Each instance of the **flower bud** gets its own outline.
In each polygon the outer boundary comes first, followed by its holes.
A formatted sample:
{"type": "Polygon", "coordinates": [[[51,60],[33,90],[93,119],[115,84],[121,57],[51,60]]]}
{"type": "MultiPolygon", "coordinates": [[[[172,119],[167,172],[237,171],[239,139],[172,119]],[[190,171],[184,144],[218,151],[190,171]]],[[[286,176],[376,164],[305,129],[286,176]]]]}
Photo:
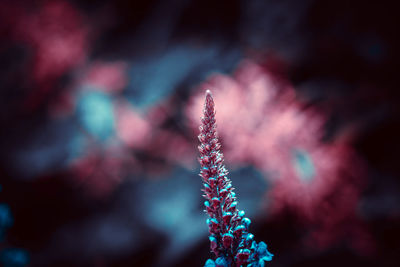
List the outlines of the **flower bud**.
{"type": "Polygon", "coordinates": [[[246,240],[247,243],[252,243],[254,238],[254,235],[250,233],[248,235],[247,233],[246,240]]]}
{"type": "Polygon", "coordinates": [[[268,251],[266,243],[260,241],[257,247],[257,253],[259,258],[265,261],[271,261],[273,256],[273,254],[268,251]]]}
{"type": "Polygon", "coordinates": [[[221,202],[219,198],[217,197],[213,197],[211,201],[212,201],[212,206],[213,204],[214,209],[218,207],[219,206],[221,202]]]}
{"type": "Polygon", "coordinates": [[[240,237],[245,229],[246,228],[242,225],[238,225],[234,230],[234,232],[235,236],[240,237]]]}
{"type": "Polygon", "coordinates": [[[223,214],[223,221],[225,225],[229,225],[230,223],[230,221],[233,215],[231,212],[227,212],[223,214]]]}
{"type": "Polygon", "coordinates": [[[210,242],[210,248],[213,250],[217,248],[217,240],[214,236],[210,236],[209,238],[210,242]]]}
{"type": "Polygon", "coordinates": [[[249,218],[245,217],[246,218],[243,218],[241,222],[242,222],[242,223],[246,228],[248,230],[251,223],[251,220],[249,218]]]}
{"type": "Polygon", "coordinates": [[[223,188],[220,192],[220,196],[223,198],[225,198],[228,194],[229,193],[228,190],[224,189],[223,188]]]}
{"type": "Polygon", "coordinates": [[[240,249],[236,255],[237,260],[240,265],[241,265],[247,262],[248,259],[250,254],[250,250],[246,249],[240,249]]]}
{"type": "Polygon", "coordinates": [[[216,267],[228,267],[228,264],[225,258],[224,257],[220,257],[215,260],[216,267]]]}
{"type": "Polygon", "coordinates": [[[236,201],[235,201],[231,203],[228,209],[230,211],[234,211],[236,209],[237,203],[236,201]]]}
{"type": "Polygon", "coordinates": [[[223,235],[222,240],[223,244],[225,248],[230,248],[231,245],[233,241],[234,237],[232,234],[228,233],[227,233],[223,235]]]}
{"type": "Polygon", "coordinates": [[[217,219],[213,218],[211,219],[207,219],[207,222],[209,226],[210,231],[216,233],[220,232],[219,231],[218,226],[219,228],[219,223],[217,219]]]}
{"type": "Polygon", "coordinates": [[[216,267],[215,263],[212,259],[208,259],[205,264],[204,267],[216,267]]]}
{"type": "Polygon", "coordinates": [[[206,183],[202,184],[204,185],[204,190],[206,193],[210,193],[211,191],[211,187],[206,183]]]}
{"type": "Polygon", "coordinates": [[[202,134],[201,133],[198,137],[199,141],[202,143],[206,142],[204,141],[206,140],[204,135],[202,134]]]}
{"type": "Polygon", "coordinates": [[[212,177],[208,179],[208,181],[211,187],[214,187],[216,183],[216,179],[212,177]]]}

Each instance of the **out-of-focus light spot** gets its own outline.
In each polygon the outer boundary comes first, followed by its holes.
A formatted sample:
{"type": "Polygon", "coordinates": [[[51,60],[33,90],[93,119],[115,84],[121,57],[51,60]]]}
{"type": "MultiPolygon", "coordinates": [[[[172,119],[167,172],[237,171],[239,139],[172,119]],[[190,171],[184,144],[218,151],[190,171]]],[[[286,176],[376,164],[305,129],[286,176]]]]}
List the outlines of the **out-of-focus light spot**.
{"type": "Polygon", "coordinates": [[[1,241],[4,237],[7,228],[11,227],[13,223],[13,219],[9,206],[6,204],[2,203],[1,205],[0,203],[0,239],[1,241]]]}
{"type": "Polygon", "coordinates": [[[386,55],[386,48],[384,44],[380,38],[376,36],[371,36],[367,37],[360,40],[360,43],[358,49],[358,53],[367,60],[373,63],[378,63],[382,61],[385,57],[386,55]]]}
{"type": "Polygon", "coordinates": [[[314,165],[311,158],[306,151],[302,150],[295,149],[293,152],[293,162],[296,172],[300,178],[304,181],[308,181],[312,179],[315,174],[315,170],[314,165]]]}
{"type": "Polygon", "coordinates": [[[78,106],[77,110],[80,122],[87,132],[96,137],[102,140],[109,138],[113,134],[114,128],[114,115],[112,102],[110,96],[104,93],[96,91],[83,91],[78,101],[78,106]]]}
{"type": "Polygon", "coordinates": [[[83,83],[92,86],[94,86],[105,92],[118,92],[122,90],[128,83],[125,71],[127,67],[127,63],[120,61],[115,62],[94,62],[90,67],[85,77],[84,78],[83,83]]]}
{"type": "Polygon", "coordinates": [[[94,226],[94,241],[104,246],[104,250],[108,252],[120,252],[132,247],[137,240],[137,236],[136,229],[131,229],[130,225],[125,223],[124,221],[120,221],[113,218],[107,218],[102,221],[97,222],[94,226]]]}
{"type": "Polygon", "coordinates": [[[143,147],[146,143],[150,134],[150,127],[149,122],[138,113],[134,109],[130,104],[126,103],[119,103],[116,107],[116,129],[118,137],[127,145],[133,148],[143,147]]]}
{"type": "Polygon", "coordinates": [[[82,134],[74,134],[66,145],[67,157],[68,163],[70,163],[77,158],[84,154],[87,148],[87,141],[82,134]]]}
{"type": "Polygon", "coordinates": [[[2,264],[2,266],[7,267],[21,267],[26,266],[29,262],[29,257],[28,253],[24,250],[16,248],[6,248],[8,249],[3,249],[0,253],[0,260],[2,264]]]}
{"type": "Polygon", "coordinates": [[[375,44],[371,44],[368,48],[368,53],[372,59],[377,60],[381,58],[384,53],[383,54],[383,49],[381,45],[378,43],[373,43],[375,44]]]}

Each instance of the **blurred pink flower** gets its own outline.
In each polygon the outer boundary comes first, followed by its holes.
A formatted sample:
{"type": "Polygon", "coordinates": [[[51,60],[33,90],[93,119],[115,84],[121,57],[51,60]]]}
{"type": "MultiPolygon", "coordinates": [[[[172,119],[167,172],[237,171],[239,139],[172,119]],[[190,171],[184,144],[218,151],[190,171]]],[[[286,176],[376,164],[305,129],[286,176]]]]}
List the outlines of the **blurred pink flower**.
{"type": "Polygon", "coordinates": [[[113,145],[105,148],[96,147],[91,150],[87,151],[84,156],[74,159],[69,167],[70,175],[78,185],[82,186],[83,189],[91,195],[95,197],[103,197],[108,195],[114,191],[114,190],[128,175],[140,170],[135,158],[131,154],[129,151],[117,145],[113,145]]]}
{"type": "Polygon", "coordinates": [[[84,84],[88,84],[97,88],[105,92],[118,92],[122,90],[127,84],[128,80],[127,76],[125,72],[127,68],[127,63],[122,61],[110,62],[102,62],[92,62],[90,65],[82,82],[84,84]]]}
{"type": "Polygon", "coordinates": [[[59,79],[64,75],[85,62],[88,48],[89,38],[89,28],[82,15],[72,4],[67,1],[59,0],[53,1],[39,1],[39,3],[27,5],[22,5],[17,1],[9,1],[5,4],[0,4],[0,8],[5,10],[1,15],[5,17],[5,20],[8,25],[7,30],[11,40],[18,42],[26,47],[28,52],[28,70],[23,70],[27,73],[26,78],[28,84],[32,85],[36,89],[28,92],[27,99],[24,103],[28,109],[34,109],[43,102],[50,92],[59,89],[58,84],[59,79]]]}
{"type": "Polygon", "coordinates": [[[116,132],[118,137],[122,140],[124,144],[131,148],[141,148],[145,147],[148,142],[151,135],[151,126],[149,122],[144,118],[135,110],[133,106],[126,102],[121,100],[115,105],[116,115],[116,132]]]}
{"type": "Polygon", "coordinates": [[[87,46],[87,28],[84,24],[83,18],[78,10],[66,1],[58,0],[56,1],[45,1],[37,10],[27,12],[25,16],[19,20],[19,24],[17,28],[16,36],[28,43],[34,49],[34,56],[33,75],[35,80],[40,83],[44,82],[49,79],[57,78],[68,70],[82,62],[85,59],[87,46]]]}
{"type": "MultiPolygon", "coordinates": [[[[151,156],[167,163],[177,164],[190,169],[196,163],[193,159],[195,151],[189,142],[184,136],[177,132],[172,130],[163,128],[162,123],[168,118],[168,114],[173,108],[171,103],[161,103],[145,113],[140,111],[127,101],[119,98],[115,103],[116,117],[116,134],[123,143],[123,145],[127,146],[132,149],[138,150],[151,156]]],[[[159,167],[148,167],[154,170],[148,170],[151,172],[159,167]]]]}
{"type": "Polygon", "coordinates": [[[218,127],[224,149],[227,163],[236,166],[252,164],[264,172],[265,178],[273,183],[268,195],[271,199],[270,212],[277,214],[287,208],[295,212],[306,225],[318,225],[311,237],[320,244],[328,246],[338,239],[345,238],[336,232],[345,234],[348,229],[336,229],[339,225],[348,221],[357,222],[357,207],[363,183],[362,165],[349,144],[341,140],[325,143],[321,141],[324,131],[326,116],[313,107],[305,107],[292,87],[282,79],[278,79],[266,69],[249,61],[244,61],[231,77],[215,73],[203,84],[198,87],[198,92],[190,101],[186,113],[194,132],[195,124],[201,115],[202,103],[202,92],[207,88],[211,88],[217,108],[216,119],[222,123],[218,127]]]}
{"type": "MultiPolygon", "coordinates": [[[[219,126],[222,141],[227,155],[227,160],[235,164],[253,164],[263,170],[270,172],[275,168],[274,178],[287,176],[287,168],[276,168],[288,162],[287,160],[293,149],[299,146],[313,142],[318,143],[318,139],[321,134],[321,127],[324,122],[323,116],[315,111],[304,110],[295,98],[295,92],[289,86],[277,81],[273,76],[256,64],[247,61],[242,63],[232,78],[227,76],[217,74],[213,76],[199,88],[199,92],[204,88],[213,88],[215,102],[222,107],[217,110],[217,120],[225,122],[219,126]]],[[[192,127],[195,120],[201,112],[201,97],[195,96],[192,100],[187,111],[192,127]]]]}

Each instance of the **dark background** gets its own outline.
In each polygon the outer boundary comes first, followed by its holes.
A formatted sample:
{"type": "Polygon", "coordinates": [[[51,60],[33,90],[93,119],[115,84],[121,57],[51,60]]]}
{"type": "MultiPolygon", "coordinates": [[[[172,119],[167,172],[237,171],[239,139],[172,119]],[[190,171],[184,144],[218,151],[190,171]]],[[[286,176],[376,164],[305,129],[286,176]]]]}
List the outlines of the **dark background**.
{"type": "MultiPolygon", "coordinates": [[[[244,60],[250,60],[277,79],[292,86],[304,109],[314,109],[324,116],[319,145],[336,144],[342,132],[350,132],[346,145],[362,164],[354,179],[342,176],[343,186],[351,185],[358,191],[353,213],[328,229],[345,229],[321,246],[306,237],[324,222],[335,216],[330,212],[314,210],[322,218],[309,220],[289,205],[275,213],[261,203],[269,203],[268,192],[274,188],[274,183],[253,161],[226,161],[241,203],[253,221],[252,230],[257,239],[266,241],[275,257],[267,266],[398,266],[400,249],[400,190],[398,154],[400,129],[399,118],[398,63],[399,57],[398,8],[390,1],[294,0],[191,1],[185,0],[163,1],[4,1],[0,2],[0,175],[1,193],[0,226],[2,230],[1,257],[4,266],[113,266],[201,266],[210,255],[200,192],[201,185],[196,162],[197,130],[188,124],[185,111],[198,91],[197,87],[215,73],[232,76],[244,60]],[[141,137],[129,145],[116,141],[112,124],[106,124],[112,109],[127,103],[144,119],[124,129],[141,137]],[[348,242],[346,232],[363,229],[356,248],[348,242]],[[154,126],[136,126],[147,120],[154,126]],[[149,138],[143,145],[144,134],[149,138]]],[[[334,199],[343,188],[339,183],[328,196],[334,199]]],[[[356,168],[353,162],[345,162],[346,168],[356,168]]]]}

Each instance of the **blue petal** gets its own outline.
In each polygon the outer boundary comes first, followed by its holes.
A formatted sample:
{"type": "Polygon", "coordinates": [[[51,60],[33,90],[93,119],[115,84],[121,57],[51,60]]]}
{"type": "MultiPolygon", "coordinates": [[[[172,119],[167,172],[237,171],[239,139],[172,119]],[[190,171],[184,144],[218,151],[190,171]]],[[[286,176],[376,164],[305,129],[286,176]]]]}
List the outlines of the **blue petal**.
{"type": "Polygon", "coordinates": [[[208,259],[205,264],[204,267],[216,267],[215,263],[212,259],[208,259]]]}
{"type": "Polygon", "coordinates": [[[225,258],[224,257],[220,257],[216,259],[215,264],[216,262],[216,267],[228,267],[228,264],[225,258]]]}
{"type": "Polygon", "coordinates": [[[264,261],[271,261],[274,255],[267,250],[267,244],[261,241],[258,245],[257,252],[257,254],[260,256],[258,257],[264,261]]]}

